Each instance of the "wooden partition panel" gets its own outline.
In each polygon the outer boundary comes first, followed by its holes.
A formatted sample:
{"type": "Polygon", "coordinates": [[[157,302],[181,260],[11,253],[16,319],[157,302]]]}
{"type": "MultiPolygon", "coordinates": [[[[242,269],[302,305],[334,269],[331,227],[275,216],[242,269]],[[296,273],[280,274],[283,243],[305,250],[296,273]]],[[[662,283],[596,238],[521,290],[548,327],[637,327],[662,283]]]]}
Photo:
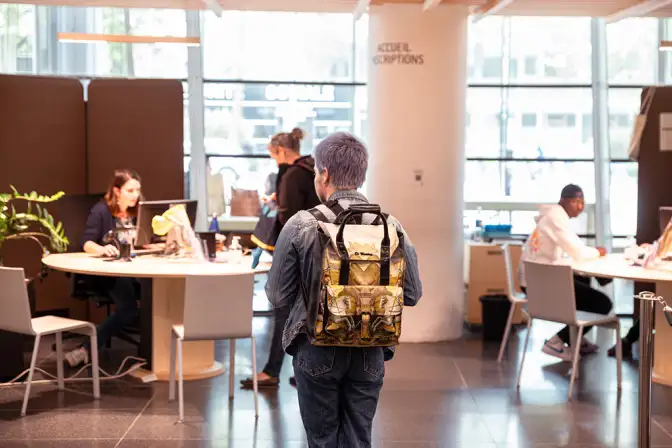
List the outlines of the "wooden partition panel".
{"type": "Polygon", "coordinates": [[[181,82],[176,80],[93,80],[89,86],[87,108],[87,134],[88,194],[104,193],[113,170],[119,168],[130,168],[138,171],[142,179],[143,194],[147,199],[154,200],[183,198],[184,194],[183,147],[183,92],[181,82]]]}
{"type": "Polygon", "coordinates": [[[78,80],[58,78],[23,76],[0,76],[0,191],[7,191],[11,183],[21,191],[36,191],[46,194],[62,190],[69,194],[84,194],[86,190],[85,169],[85,112],[83,86],[78,80]]]}
{"type": "MultiPolygon", "coordinates": [[[[651,243],[660,237],[659,218],[659,206],[672,206],[672,188],[670,188],[670,173],[672,173],[672,151],[660,151],[660,113],[667,113],[672,114],[672,87],[657,87],[649,112],[646,125],[642,136],[639,155],[638,188],[637,243],[651,243]]],[[[646,92],[646,88],[642,93],[642,100],[646,92]]]]}
{"type": "MultiPolygon", "coordinates": [[[[24,76],[0,76],[0,191],[9,191],[9,184],[14,185],[21,192],[35,191],[48,195],[63,190],[69,195],[80,195],[86,192],[85,148],[85,110],[83,86],[79,80],[60,78],[24,76]]],[[[73,308],[68,279],[61,273],[55,273],[36,285],[36,311],[73,308]]],[[[25,268],[28,278],[39,274],[41,265],[39,246],[29,240],[7,242],[3,250],[5,265],[25,268]]],[[[56,215],[57,204],[51,204],[46,207],[56,215]]],[[[61,214],[67,229],[71,217],[61,214]]]]}
{"type": "MultiPolygon", "coordinates": [[[[672,151],[660,151],[660,113],[672,113],[672,87],[656,87],[655,95],[650,108],[641,141],[638,162],[638,195],[637,228],[636,240],[638,244],[651,243],[660,237],[659,212],[659,206],[672,206],[672,188],[670,188],[670,173],[672,173],[672,151]]],[[[655,285],[638,283],[635,289],[636,293],[642,290],[655,290],[655,285]]],[[[644,99],[647,89],[643,89],[641,98],[644,99]]],[[[635,310],[639,309],[639,304],[635,299],[635,310]]]]}

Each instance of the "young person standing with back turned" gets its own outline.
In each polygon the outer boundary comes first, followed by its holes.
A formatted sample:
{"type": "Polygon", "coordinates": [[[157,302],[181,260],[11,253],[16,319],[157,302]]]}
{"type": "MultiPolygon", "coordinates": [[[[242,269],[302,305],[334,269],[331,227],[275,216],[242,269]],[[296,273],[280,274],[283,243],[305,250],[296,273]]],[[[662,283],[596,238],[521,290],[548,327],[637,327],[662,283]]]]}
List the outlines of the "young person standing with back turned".
{"type": "MultiPolygon", "coordinates": [[[[335,133],[322,140],[315,149],[315,189],[323,204],[309,211],[301,211],[289,219],[279,236],[266,288],[268,298],[276,309],[291,308],[282,339],[284,351],[292,355],[301,414],[309,446],[313,448],[334,448],[338,447],[361,448],[370,447],[372,426],[385,371],[384,361],[391,359],[394,352],[393,347],[373,346],[314,346],[317,325],[315,316],[322,300],[320,289],[323,271],[322,235],[316,216],[321,216],[332,223],[336,210],[367,209],[367,198],[356,190],[364,184],[368,163],[368,154],[364,145],[355,137],[346,133],[335,133]]],[[[387,221],[403,238],[403,260],[387,258],[387,283],[383,281],[383,262],[380,258],[379,285],[391,285],[390,263],[405,267],[403,277],[403,306],[414,306],[422,295],[416,251],[401,225],[394,217],[388,216],[387,221]]],[[[359,214],[362,227],[375,223],[372,213],[359,214]]],[[[389,324],[378,326],[377,311],[372,318],[371,333],[378,331],[389,324]]],[[[386,296],[374,306],[384,307],[388,300],[386,296]]],[[[397,256],[399,247],[392,253],[397,256]]],[[[380,255],[384,253],[381,242],[380,255]]],[[[332,328],[326,324],[321,328],[332,328]]]]}
{"type": "MultiPolygon", "coordinates": [[[[278,209],[277,216],[277,225],[278,233],[285,226],[289,219],[301,210],[307,210],[319,204],[319,199],[315,191],[313,182],[315,161],[311,156],[300,156],[300,143],[303,138],[303,131],[296,127],[289,133],[279,133],[272,138],[269,149],[272,158],[277,162],[280,171],[278,176],[279,180],[277,188],[276,200],[278,209]]],[[[285,356],[282,344],[282,333],[290,311],[288,307],[274,309],[274,328],[268,361],[262,372],[257,375],[258,388],[277,388],[279,384],[279,377],[285,356]]],[[[253,388],[252,378],[248,378],[241,381],[242,388],[253,388]]],[[[294,379],[290,377],[290,382],[294,384],[294,379]]]]}

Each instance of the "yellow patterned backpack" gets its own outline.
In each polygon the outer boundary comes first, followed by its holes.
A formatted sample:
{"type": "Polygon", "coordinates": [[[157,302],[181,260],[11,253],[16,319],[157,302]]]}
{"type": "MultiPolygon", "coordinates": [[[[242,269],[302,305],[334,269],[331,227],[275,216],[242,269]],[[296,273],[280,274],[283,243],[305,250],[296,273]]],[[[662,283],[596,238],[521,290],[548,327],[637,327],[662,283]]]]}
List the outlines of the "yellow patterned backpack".
{"type": "Polygon", "coordinates": [[[403,233],[398,231],[395,225],[387,222],[388,215],[382,213],[380,207],[374,204],[353,204],[345,210],[335,201],[330,201],[309,211],[318,221],[318,229],[325,243],[322,251],[320,294],[314,324],[314,345],[327,346],[358,347],[397,346],[401,331],[401,321],[403,305],[403,282],[405,265],[403,249],[403,233]],[[325,207],[337,218],[329,220],[321,210],[325,207]]]}

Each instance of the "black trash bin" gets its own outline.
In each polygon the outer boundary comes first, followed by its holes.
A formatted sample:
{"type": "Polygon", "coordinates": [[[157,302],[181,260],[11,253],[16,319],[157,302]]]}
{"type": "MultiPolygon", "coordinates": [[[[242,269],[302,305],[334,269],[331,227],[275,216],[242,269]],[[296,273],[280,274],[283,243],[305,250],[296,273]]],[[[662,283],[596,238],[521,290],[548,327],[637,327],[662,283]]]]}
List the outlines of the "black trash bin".
{"type": "Polygon", "coordinates": [[[488,341],[501,341],[504,333],[511,305],[506,295],[487,295],[479,297],[482,307],[483,340],[488,341]]]}

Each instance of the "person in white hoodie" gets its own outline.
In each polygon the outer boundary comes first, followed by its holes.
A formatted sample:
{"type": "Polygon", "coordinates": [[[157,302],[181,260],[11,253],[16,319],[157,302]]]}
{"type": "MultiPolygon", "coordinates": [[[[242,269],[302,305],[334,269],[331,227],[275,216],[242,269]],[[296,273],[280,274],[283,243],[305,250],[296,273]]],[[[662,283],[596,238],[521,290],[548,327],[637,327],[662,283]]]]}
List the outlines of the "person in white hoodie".
{"type": "MultiPolygon", "coordinates": [[[[524,246],[519,268],[519,277],[521,286],[524,292],[526,286],[524,266],[524,261],[531,261],[550,264],[570,264],[572,259],[577,260],[596,258],[605,255],[605,250],[601,248],[595,248],[585,245],[570,228],[569,219],[578,217],[584,211],[584,197],[582,189],[576,185],[571,184],[564,187],[558,204],[541,206],[539,215],[535,218],[536,227],[524,246]]],[[[608,314],[613,306],[611,300],[603,293],[589,286],[589,279],[575,275],[574,287],[577,310],[592,312],[602,314],[608,314]]],[[[570,332],[569,327],[565,327],[553,337],[545,342],[543,349],[544,353],[566,360],[571,360],[571,351],[569,347],[570,332]]],[[[582,355],[596,352],[598,347],[584,338],[581,348],[582,355]]],[[[590,326],[583,331],[590,331],[590,326]]]]}

